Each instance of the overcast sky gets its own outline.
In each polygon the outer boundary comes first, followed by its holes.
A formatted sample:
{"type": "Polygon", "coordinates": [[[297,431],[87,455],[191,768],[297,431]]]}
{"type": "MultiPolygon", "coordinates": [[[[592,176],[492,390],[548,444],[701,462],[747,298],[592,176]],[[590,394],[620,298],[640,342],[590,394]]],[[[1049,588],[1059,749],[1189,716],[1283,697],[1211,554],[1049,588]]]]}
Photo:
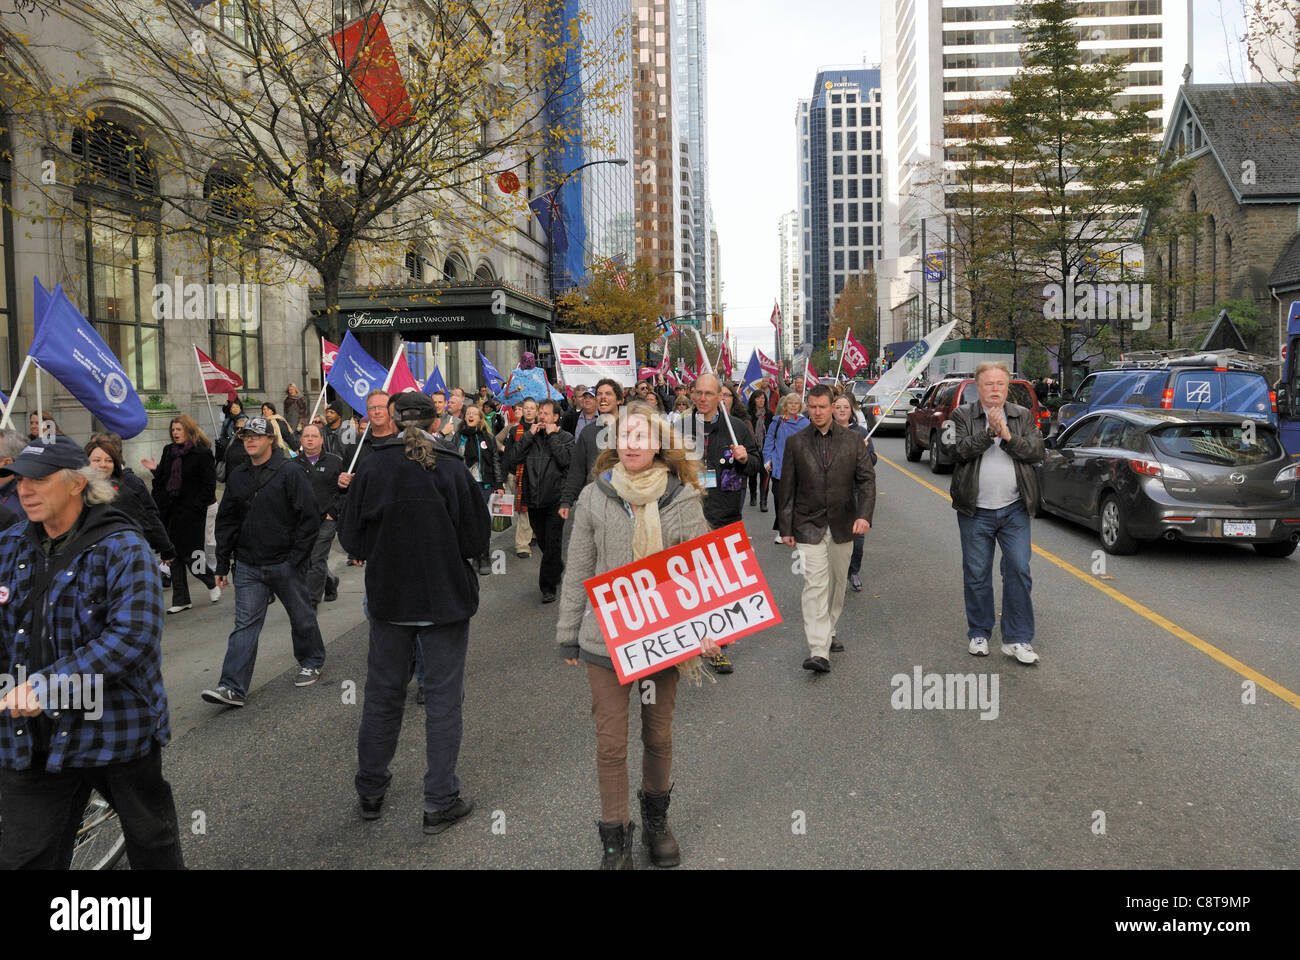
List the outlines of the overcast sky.
{"type": "MultiPolygon", "coordinates": [[[[771,352],[774,332],[767,320],[779,288],[778,219],[794,206],[796,195],[794,112],[798,98],[810,96],[816,70],[821,66],[880,62],[880,0],[855,3],[833,0],[708,0],[708,51],[710,183],[713,211],[719,234],[727,327],[736,333],[741,363],[756,344],[771,352]]],[[[1242,0],[1193,0],[1193,65],[1195,82],[1213,82],[1242,77],[1242,0]]]]}

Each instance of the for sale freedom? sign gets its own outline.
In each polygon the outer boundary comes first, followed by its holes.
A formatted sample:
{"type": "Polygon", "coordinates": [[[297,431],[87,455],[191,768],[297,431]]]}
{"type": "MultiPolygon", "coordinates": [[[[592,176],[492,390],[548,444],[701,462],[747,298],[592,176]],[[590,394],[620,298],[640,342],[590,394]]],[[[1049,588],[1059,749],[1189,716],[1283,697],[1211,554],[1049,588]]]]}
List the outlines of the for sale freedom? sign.
{"type": "Polygon", "coordinates": [[[757,630],[783,622],[742,523],[736,523],[584,581],[593,612],[597,616],[619,681],[626,684],[700,654],[704,637],[724,645],[757,630]]]}

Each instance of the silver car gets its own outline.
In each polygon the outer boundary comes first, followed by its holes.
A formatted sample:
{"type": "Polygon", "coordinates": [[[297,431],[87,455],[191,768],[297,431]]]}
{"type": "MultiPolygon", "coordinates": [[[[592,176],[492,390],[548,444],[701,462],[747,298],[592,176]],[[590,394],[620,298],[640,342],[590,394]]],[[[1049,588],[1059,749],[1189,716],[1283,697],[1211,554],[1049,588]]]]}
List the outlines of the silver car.
{"type": "Polygon", "coordinates": [[[865,411],[881,422],[877,432],[895,431],[902,433],[906,430],[907,415],[912,408],[912,398],[918,399],[926,392],[924,387],[910,387],[897,397],[890,396],[884,397],[868,396],[861,401],[865,411]]]}

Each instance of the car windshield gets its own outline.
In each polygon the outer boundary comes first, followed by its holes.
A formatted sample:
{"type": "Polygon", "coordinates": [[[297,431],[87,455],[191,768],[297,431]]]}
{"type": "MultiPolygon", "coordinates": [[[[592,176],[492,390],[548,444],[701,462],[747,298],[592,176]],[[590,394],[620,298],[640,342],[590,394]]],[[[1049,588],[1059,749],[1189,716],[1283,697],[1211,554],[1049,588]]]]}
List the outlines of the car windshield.
{"type": "Polygon", "coordinates": [[[1167,374],[1162,371],[1107,371],[1098,375],[1093,383],[1087,401],[1093,409],[1102,406],[1136,406],[1159,409],[1167,374]]]}
{"type": "Polygon", "coordinates": [[[1158,451],[1174,457],[1227,465],[1250,465],[1275,459],[1282,454],[1275,432],[1269,427],[1254,424],[1214,423],[1173,426],[1154,431],[1151,435],[1158,451]]]}

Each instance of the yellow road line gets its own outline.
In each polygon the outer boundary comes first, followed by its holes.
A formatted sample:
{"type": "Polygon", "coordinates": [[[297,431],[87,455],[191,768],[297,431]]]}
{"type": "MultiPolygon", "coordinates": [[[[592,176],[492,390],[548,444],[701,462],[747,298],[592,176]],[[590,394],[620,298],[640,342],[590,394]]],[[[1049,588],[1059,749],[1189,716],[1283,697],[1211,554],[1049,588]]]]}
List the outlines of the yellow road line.
{"type": "MultiPolygon", "coordinates": [[[[1300,710],[1300,695],[1267,677],[1208,642],[1112,587],[1098,580],[1066,561],[1034,544],[1033,552],[1124,606],[1140,616],[1205,654],[1296,708],[1300,710]]],[[[886,463],[927,489],[951,502],[949,494],[886,457],[879,456],[880,461],[886,463]]]]}

